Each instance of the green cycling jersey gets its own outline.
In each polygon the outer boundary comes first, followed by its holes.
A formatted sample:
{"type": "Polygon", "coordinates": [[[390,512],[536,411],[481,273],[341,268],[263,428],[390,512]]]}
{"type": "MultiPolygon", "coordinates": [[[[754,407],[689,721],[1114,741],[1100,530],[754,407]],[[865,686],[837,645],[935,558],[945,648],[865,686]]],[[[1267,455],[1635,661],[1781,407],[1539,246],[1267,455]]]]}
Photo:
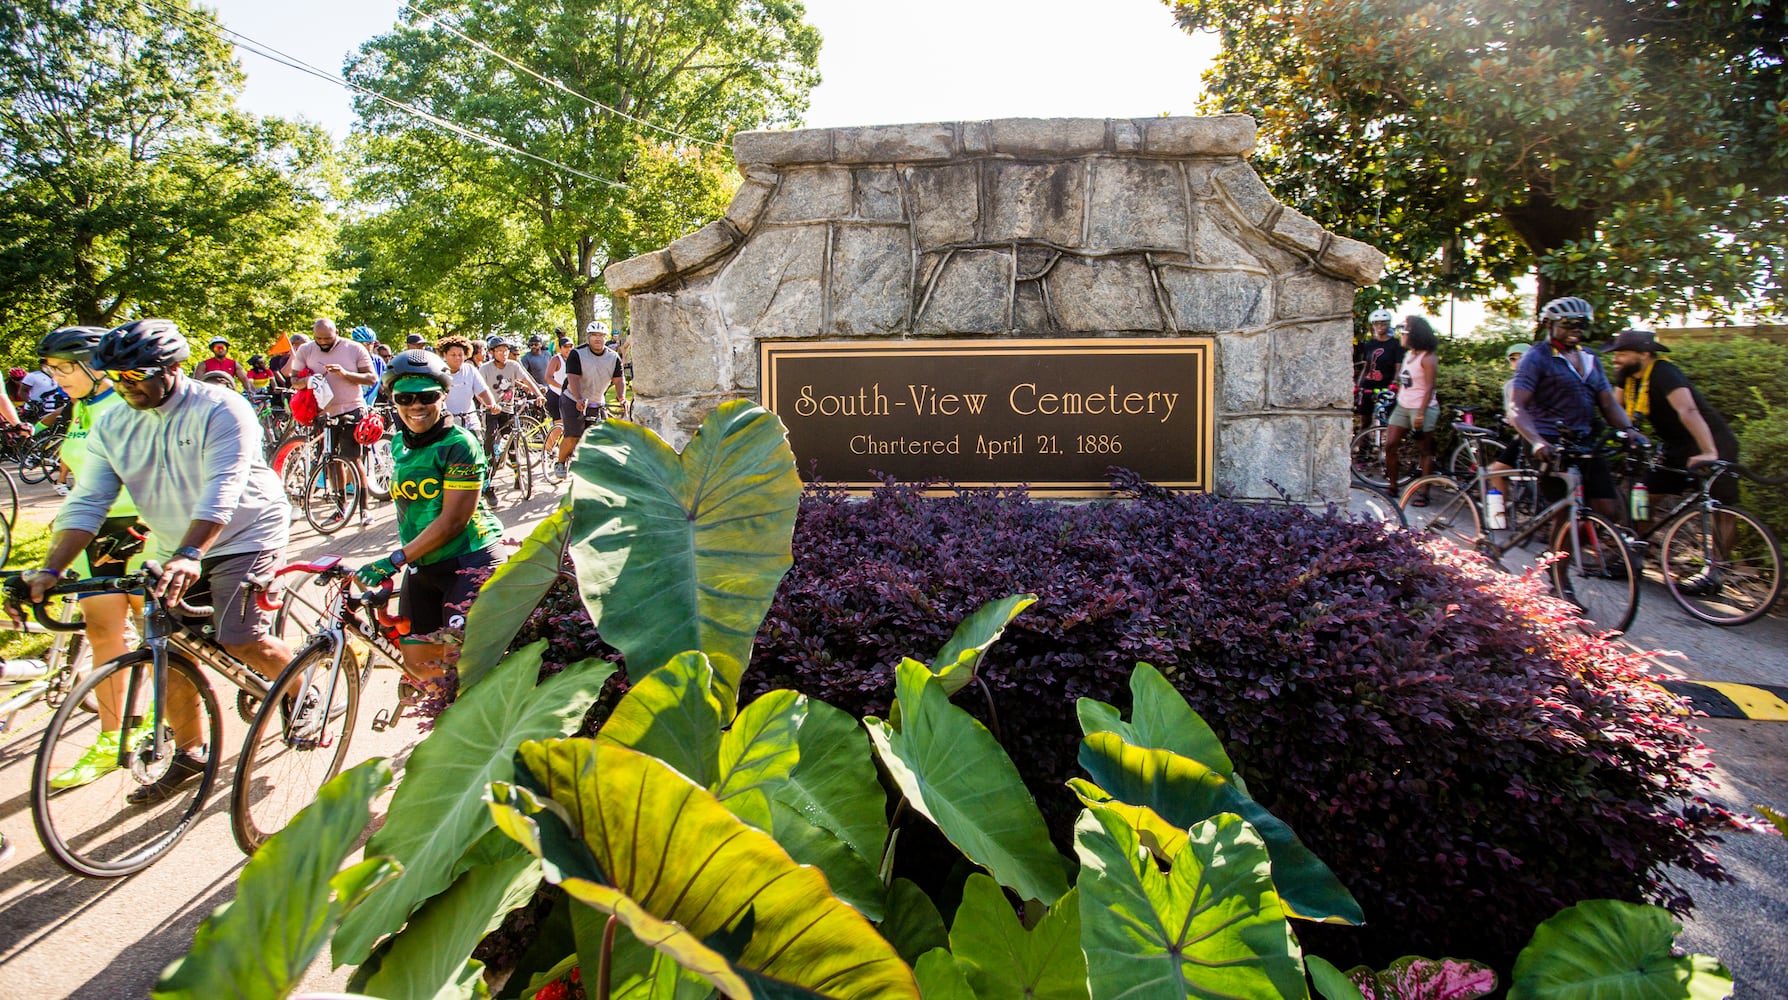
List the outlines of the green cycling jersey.
{"type": "MultiPolygon", "coordinates": [[[[400,432],[393,441],[394,466],[391,493],[396,507],[400,544],[408,544],[441,514],[446,490],[483,491],[487,463],[477,439],[463,428],[448,426],[418,436],[400,432]]],[[[469,523],[448,543],[414,560],[420,566],[481,550],[497,541],[503,529],[499,520],[480,500],[469,523]]]]}
{"type": "MultiPolygon", "coordinates": [[[[117,392],[111,388],[83,400],[75,401],[65,438],[59,452],[61,461],[72,471],[75,479],[79,481],[88,449],[88,440],[95,422],[102,413],[117,406],[125,405],[117,392]]],[[[127,491],[121,485],[116,499],[106,514],[109,518],[136,517],[138,509],[127,491]]]]}

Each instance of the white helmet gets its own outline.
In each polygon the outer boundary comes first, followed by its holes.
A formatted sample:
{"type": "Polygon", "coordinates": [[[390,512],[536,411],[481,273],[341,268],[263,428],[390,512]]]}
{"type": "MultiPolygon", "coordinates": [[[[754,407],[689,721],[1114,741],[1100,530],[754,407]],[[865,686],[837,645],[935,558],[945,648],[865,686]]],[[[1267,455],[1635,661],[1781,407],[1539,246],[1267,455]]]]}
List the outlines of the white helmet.
{"type": "Polygon", "coordinates": [[[1564,319],[1574,319],[1593,320],[1593,309],[1588,302],[1578,297],[1568,296],[1548,301],[1540,311],[1540,320],[1545,321],[1564,319]]]}
{"type": "Polygon", "coordinates": [[[1379,308],[1371,312],[1368,317],[1368,323],[1374,323],[1383,322],[1389,324],[1394,321],[1394,315],[1389,309],[1379,308]]]}
{"type": "Polygon", "coordinates": [[[591,321],[586,325],[585,330],[586,335],[594,333],[599,333],[606,334],[608,331],[608,326],[606,321],[600,319],[596,319],[591,321]]]}

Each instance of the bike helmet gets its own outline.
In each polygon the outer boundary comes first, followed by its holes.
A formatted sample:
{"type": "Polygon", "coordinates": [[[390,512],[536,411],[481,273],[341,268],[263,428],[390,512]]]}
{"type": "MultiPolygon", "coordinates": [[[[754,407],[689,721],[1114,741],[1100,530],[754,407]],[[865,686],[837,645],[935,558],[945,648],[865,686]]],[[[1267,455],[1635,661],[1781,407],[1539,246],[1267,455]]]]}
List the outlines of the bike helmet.
{"type": "Polygon", "coordinates": [[[94,352],[92,364],[96,369],[123,370],[168,367],[186,361],[190,356],[190,345],[172,320],[149,318],[126,323],[111,330],[100,340],[94,352]]]}
{"type": "MultiPolygon", "coordinates": [[[[40,358],[68,360],[85,364],[91,360],[94,351],[101,339],[107,333],[106,328],[76,326],[59,328],[45,335],[39,342],[37,352],[40,358]]],[[[17,369],[19,375],[14,377],[23,377],[23,369],[17,369]]]]}
{"type": "Polygon", "coordinates": [[[13,367],[8,370],[8,377],[15,380],[22,379],[27,375],[27,371],[21,367],[13,367]]]}
{"type": "Polygon", "coordinates": [[[412,349],[395,354],[389,361],[382,379],[382,387],[389,391],[398,379],[415,376],[430,378],[444,391],[451,385],[452,376],[445,361],[439,356],[426,350],[412,349]]]}
{"type": "Polygon", "coordinates": [[[1394,322],[1394,314],[1388,309],[1380,308],[1372,311],[1368,317],[1368,323],[1374,323],[1383,322],[1388,324],[1394,322]]]}
{"type": "Polygon", "coordinates": [[[494,349],[500,346],[506,348],[513,350],[514,346],[513,342],[501,335],[492,335],[486,339],[485,346],[489,349],[494,349]]]}
{"type": "Polygon", "coordinates": [[[359,343],[373,343],[377,341],[377,334],[369,327],[362,325],[356,327],[351,330],[350,335],[352,340],[359,343]]]}
{"type": "Polygon", "coordinates": [[[377,412],[367,412],[357,423],[352,434],[356,442],[364,446],[369,446],[377,442],[384,436],[385,426],[383,419],[377,412]]]}
{"type": "Polygon", "coordinates": [[[603,320],[597,319],[589,322],[586,326],[584,331],[586,335],[593,333],[608,334],[608,323],[603,320]]]}
{"type": "Polygon", "coordinates": [[[213,348],[219,345],[230,346],[230,341],[225,336],[215,336],[208,341],[208,348],[213,348]]]}
{"type": "Polygon", "coordinates": [[[1567,296],[1548,301],[1540,311],[1540,319],[1547,322],[1560,319],[1575,318],[1586,320],[1593,320],[1593,309],[1587,301],[1577,297],[1567,296]]]}

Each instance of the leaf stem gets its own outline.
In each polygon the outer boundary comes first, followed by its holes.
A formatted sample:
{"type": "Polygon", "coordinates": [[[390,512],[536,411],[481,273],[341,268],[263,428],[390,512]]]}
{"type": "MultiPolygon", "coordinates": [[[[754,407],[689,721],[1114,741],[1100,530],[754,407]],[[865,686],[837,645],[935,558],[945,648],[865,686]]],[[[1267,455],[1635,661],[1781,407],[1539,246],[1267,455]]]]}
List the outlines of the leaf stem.
{"type": "Polygon", "coordinates": [[[605,924],[602,943],[599,953],[597,975],[597,1000],[609,1000],[611,989],[611,959],[618,916],[611,914],[605,924]]]}

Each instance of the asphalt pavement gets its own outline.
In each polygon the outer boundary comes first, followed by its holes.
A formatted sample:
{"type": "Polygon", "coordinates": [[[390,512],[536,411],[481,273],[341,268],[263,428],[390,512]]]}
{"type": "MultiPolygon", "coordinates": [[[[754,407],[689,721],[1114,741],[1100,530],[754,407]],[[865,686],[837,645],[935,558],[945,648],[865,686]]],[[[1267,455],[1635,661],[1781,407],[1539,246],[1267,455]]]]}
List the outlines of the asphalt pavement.
{"type": "MultiPolygon", "coordinates": [[[[16,853],[0,865],[0,997],[146,997],[163,967],[186,952],[199,921],[231,897],[244,860],[230,836],[226,782],[199,823],[164,860],[136,876],[107,882],[69,876],[43,853],[32,827],[26,793],[31,761],[45,717],[0,745],[0,826],[16,853]]],[[[1738,1000],[1775,1000],[1788,995],[1788,839],[1735,830],[1716,851],[1736,882],[1715,886],[1685,874],[1681,879],[1698,904],[1679,942],[1685,948],[1718,956],[1736,975],[1738,1000]]],[[[1697,623],[1675,606],[1661,586],[1647,585],[1630,642],[1655,654],[1661,673],[1698,680],[1788,685],[1788,619],[1778,614],[1735,630],[1697,623]]],[[[1788,809],[1788,722],[1701,719],[1715,764],[1706,798],[1734,809],[1749,810],[1756,802],[1788,809]]],[[[290,552],[297,558],[336,553],[357,562],[385,553],[394,546],[395,530],[390,505],[379,505],[374,526],[323,538],[298,525],[290,552]]],[[[355,733],[349,765],[379,754],[400,760],[420,736],[413,721],[378,735],[363,725],[355,733]]],[[[556,496],[540,490],[531,502],[505,516],[507,538],[518,540],[556,505],[556,496]]],[[[329,970],[326,955],[312,967],[303,989],[318,992],[343,989],[348,970],[329,970]]],[[[376,670],[363,704],[377,709],[395,701],[396,671],[376,670]]],[[[57,500],[42,487],[25,489],[25,518],[50,518],[57,500]]],[[[227,710],[226,758],[220,775],[228,776],[244,726],[227,710]]]]}

